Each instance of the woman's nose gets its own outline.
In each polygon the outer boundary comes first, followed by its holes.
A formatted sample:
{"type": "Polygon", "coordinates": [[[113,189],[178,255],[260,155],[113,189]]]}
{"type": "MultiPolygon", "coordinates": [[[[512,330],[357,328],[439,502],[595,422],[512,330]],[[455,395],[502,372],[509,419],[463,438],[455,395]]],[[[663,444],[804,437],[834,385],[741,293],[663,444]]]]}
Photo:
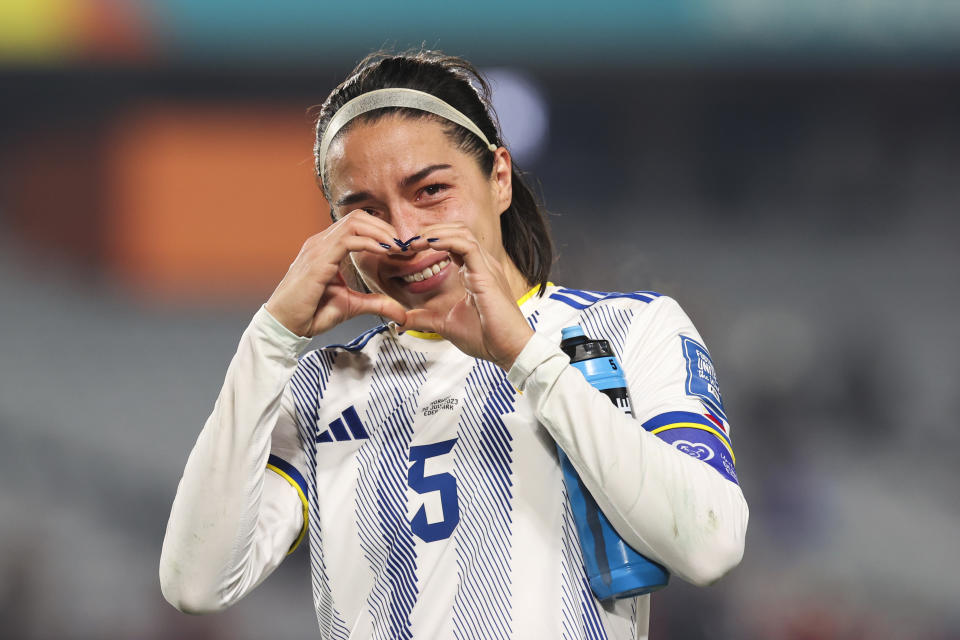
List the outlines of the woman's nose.
{"type": "Polygon", "coordinates": [[[410,207],[402,207],[395,209],[391,222],[398,235],[396,239],[401,243],[406,243],[413,237],[419,234],[420,222],[414,212],[410,211],[410,207]]]}

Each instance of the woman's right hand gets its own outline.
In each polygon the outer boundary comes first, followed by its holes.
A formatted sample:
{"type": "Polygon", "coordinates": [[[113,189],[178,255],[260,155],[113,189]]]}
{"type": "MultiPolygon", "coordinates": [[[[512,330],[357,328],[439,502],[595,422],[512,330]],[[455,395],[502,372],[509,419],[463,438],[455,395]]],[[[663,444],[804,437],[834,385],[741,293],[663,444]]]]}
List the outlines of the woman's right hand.
{"type": "Polygon", "coordinates": [[[406,320],[406,310],[398,302],[383,294],[357,292],[349,288],[339,270],[341,263],[348,253],[358,251],[385,254],[391,252],[396,233],[391,225],[360,210],[354,210],[332,224],[325,230],[307,239],[296,258],[266,304],[267,311],[290,331],[303,337],[313,337],[330,329],[343,321],[362,314],[377,314],[401,324],[406,320]]]}

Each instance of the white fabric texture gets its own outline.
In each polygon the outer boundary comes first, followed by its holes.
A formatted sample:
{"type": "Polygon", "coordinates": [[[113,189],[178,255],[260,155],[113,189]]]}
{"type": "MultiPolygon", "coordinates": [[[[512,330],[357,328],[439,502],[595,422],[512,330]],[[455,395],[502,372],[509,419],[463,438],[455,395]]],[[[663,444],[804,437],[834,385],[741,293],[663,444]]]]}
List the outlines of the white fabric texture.
{"type": "MultiPolygon", "coordinates": [[[[650,596],[600,604],[588,590],[554,446],[558,442],[617,531],[634,549],[666,566],[676,576],[702,586],[715,581],[741,560],[749,511],[737,483],[642,427],[666,415],[721,413],[690,393],[689,362],[682,354],[681,336],[703,344],[696,330],[674,300],[651,293],[609,295],[550,287],[543,298],[533,297],[521,307],[536,332],[507,376],[493,365],[467,357],[447,342],[373,330],[347,347],[312,351],[296,363],[307,341],[288,332],[262,308],[244,334],[217,403],[190,456],[172,510],[161,561],[161,580],[165,597],[182,611],[217,611],[237,601],[278,566],[304,525],[298,493],[285,478],[265,470],[270,452],[305,477],[310,503],[310,549],[317,616],[323,638],[466,637],[646,638],[650,596]],[[561,328],[580,323],[589,336],[609,339],[624,367],[635,417],[626,416],[574,369],[558,346],[561,328]]],[[[730,429],[723,416],[717,430],[730,429]]]]}
{"type": "Polygon", "coordinates": [[[165,598],[184,612],[199,613],[221,610],[247,593],[279,565],[303,524],[299,497],[284,479],[265,470],[275,426],[293,419],[289,396],[281,396],[309,340],[293,335],[261,307],[240,340],[238,350],[229,367],[219,397],[189,457],[173,505],[161,553],[160,578],[165,598]]]}

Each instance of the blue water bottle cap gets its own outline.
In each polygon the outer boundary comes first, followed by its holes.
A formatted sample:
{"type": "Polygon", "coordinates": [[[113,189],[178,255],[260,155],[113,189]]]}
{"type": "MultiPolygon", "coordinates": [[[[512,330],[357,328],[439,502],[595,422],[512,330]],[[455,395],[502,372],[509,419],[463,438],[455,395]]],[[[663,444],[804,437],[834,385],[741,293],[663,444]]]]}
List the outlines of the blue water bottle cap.
{"type": "Polygon", "coordinates": [[[583,336],[585,335],[582,328],[578,325],[562,328],[562,341],[573,337],[583,336]]]}

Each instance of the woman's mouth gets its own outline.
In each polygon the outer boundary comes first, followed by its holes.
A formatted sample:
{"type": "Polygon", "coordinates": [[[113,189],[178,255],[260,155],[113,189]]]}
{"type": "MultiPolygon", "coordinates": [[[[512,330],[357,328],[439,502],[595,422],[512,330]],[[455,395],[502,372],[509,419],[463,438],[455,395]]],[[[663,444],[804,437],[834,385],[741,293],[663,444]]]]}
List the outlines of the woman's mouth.
{"type": "Polygon", "coordinates": [[[436,275],[451,262],[449,258],[445,258],[439,262],[432,265],[418,272],[402,276],[402,280],[407,283],[421,282],[436,275]]]}

